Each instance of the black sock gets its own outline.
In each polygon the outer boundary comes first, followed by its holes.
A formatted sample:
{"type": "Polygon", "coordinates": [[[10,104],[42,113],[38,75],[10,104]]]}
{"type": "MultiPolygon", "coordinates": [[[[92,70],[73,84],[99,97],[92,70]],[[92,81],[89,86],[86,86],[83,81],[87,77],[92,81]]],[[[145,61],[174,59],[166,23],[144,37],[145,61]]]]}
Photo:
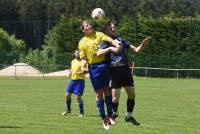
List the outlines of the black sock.
{"type": "Polygon", "coordinates": [[[132,113],[135,105],[135,100],[133,99],[129,99],[128,97],[127,102],[127,112],[132,113]]]}
{"type": "Polygon", "coordinates": [[[116,103],[112,103],[112,108],[113,112],[117,112],[118,111],[118,107],[119,103],[118,102],[116,103]]]}

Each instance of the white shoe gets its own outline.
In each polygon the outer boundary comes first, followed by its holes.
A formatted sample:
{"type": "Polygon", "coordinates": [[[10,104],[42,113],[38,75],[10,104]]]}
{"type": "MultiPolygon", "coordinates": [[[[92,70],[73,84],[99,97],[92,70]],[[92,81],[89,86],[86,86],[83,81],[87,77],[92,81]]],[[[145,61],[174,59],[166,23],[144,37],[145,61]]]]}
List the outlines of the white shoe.
{"type": "Polygon", "coordinates": [[[111,122],[110,121],[108,118],[106,118],[102,120],[103,122],[103,126],[105,130],[108,130],[110,127],[111,122]]]}
{"type": "Polygon", "coordinates": [[[60,114],[63,116],[68,114],[66,113],[68,112],[64,112],[60,114]]]}
{"type": "Polygon", "coordinates": [[[84,114],[82,112],[81,115],[80,113],[78,117],[84,117],[84,114]]]}
{"type": "Polygon", "coordinates": [[[63,116],[68,114],[72,112],[69,110],[68,111],[64,111],[64,112],[60,114],[63,116]]]}
{"type": "Polygon", "coordinates": [[[117,123],[115,119],[113,117],[109,117],[110,122],[113,126],[114,125],[117,123]]]}

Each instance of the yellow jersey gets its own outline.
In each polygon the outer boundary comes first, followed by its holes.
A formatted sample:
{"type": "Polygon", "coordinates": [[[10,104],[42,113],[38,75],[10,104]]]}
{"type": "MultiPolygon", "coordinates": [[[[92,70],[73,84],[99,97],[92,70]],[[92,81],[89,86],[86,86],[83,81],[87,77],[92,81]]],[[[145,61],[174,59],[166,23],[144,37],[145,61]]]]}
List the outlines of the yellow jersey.
{"type": "Polygon", "coordinates": [[[105,60],[105,56],[97,56],[96,53],[99,45],[101,41],[108,41],[108,40],[110,37],[101,32],[95,32],[95,33],[88,37],[85,37],[85,36],[80,40],[79,44],[80,58],[85,58],[87,59],[89,64],[92,64],[101,62],[105,60]]]}
{"type": "Polygon", "coordinates": [[[81,60],[74,59],[73,61],[72,59],[71,66],[71,79],[74,80],[81,80],[79,79],[85,80],[85,75],[87,74],[83,73],[79,73],[81,72],[81,68],[82,64],[81,60]]]}

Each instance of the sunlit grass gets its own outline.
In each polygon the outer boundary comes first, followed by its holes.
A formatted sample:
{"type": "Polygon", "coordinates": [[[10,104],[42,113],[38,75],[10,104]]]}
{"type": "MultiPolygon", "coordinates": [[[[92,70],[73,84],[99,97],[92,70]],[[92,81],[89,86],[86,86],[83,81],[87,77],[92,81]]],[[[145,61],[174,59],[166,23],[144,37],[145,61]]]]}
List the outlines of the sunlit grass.
{"type": "Polygon", "coordinates": [[[95,95],[88,79],[86,82],[86,89],[83,97],[85,105],[85,117],[81,118],[77,117],[79,112],[75,96],[73,97],[72,108],[72,114],[65,116],[60,116],[60,113],[64,111],[65,105],[64,97],[66,85],[68,81],[65,77],[57,78],[25,78],[27,77],[18,78],[0,77],[0,134],[80,134],[99,134],[103,133],[116,134],[126,134],[130,133],[141,134],[195,134],[200,133],[200,124],[199,126],[200,118],[200,80],[196,79],[167,79],[147,78],[135,77],[135,81],[137,97],[136,96],[135,118],[141,122],[141,126],[133,126],[132,124],[124,122],[124,115],[126,111],[126,95],[123,89],[120,101],[119,112],[120,114],[117,125],[111,126],[110,130],[106,131],[103,129],[101,120],[99,119],[95,101],[95,95]]]}

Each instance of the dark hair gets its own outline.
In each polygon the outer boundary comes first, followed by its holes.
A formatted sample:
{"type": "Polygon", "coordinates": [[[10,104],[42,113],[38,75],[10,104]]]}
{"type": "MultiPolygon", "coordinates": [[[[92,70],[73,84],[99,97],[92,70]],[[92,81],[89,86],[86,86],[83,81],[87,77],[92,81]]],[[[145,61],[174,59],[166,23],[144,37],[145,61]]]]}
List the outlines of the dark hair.
{"type": "Polygon", "coordinates": [[[74,56],[76,59],[80,59],[79,52],[79,50],[77,48],[74,52],[74,56]],[[75,53],[78,52],[78,55],[75,53]]]}
{"type": "Polygon", "coordinates": [[[105,24],[104,30],[105,29],[110,26],[112,25],[110,24],[113,24],[117,27],[118,24],[114,21],[110,20],[105,24]]]}

